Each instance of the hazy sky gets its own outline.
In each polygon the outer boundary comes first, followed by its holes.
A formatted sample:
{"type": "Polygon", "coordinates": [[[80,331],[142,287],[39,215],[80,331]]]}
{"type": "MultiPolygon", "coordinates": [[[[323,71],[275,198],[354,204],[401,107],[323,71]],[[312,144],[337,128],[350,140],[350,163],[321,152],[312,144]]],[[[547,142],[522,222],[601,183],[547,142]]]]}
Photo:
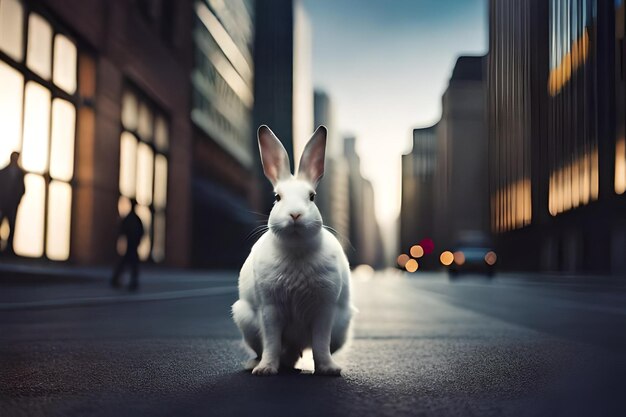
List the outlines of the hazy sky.
{"type": "Polygon", "coordinates": [[[411,132],[413,128],[431,125],[439,119],[441,111],[441,97],[446,87],[457,56],[463,54],[475,55],[484,54],[487,48],[487,0],[302,0],[312,25],[313,39],[313,79],[315,87],[325,90],[332,99],[339,132],[352,133],[358,138],[357,148],[362,160],[362,174],[373,182],[376,194],[376,210],[379,221],[383,227],[389,227],[399,214],[401,154],[410,150],[411,132]]]}

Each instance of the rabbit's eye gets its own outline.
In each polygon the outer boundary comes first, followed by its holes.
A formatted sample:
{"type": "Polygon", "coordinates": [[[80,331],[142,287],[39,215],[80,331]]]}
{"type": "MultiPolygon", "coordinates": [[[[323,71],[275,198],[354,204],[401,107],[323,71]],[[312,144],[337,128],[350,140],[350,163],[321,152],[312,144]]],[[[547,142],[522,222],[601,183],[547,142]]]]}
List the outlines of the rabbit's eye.
{"type": "Polygon", "coordinates": [[[275,201],[278,202],[281,200],[281,196],[279,194],[275,194],[275,201]]]}
{"type": "Polygon", "coordinates": [[[311,192],[309,196],[310,200],[310,201],[314,201],[315,199],[315,193],[311,192]]]}

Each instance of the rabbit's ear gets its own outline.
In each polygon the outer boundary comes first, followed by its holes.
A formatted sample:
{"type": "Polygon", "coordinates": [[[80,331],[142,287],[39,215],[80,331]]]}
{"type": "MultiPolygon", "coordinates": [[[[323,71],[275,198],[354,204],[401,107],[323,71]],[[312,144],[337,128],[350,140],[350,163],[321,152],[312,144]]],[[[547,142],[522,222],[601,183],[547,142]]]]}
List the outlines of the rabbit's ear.
{"type": "Polygon", "coordinates": [[[287,178],[291,175],[288,154],[280,141],[270,129],[267,125],[261,125],[258,130],[257,134],[262,163],[264,172],[269,181],[274,185],[280,180],[287,178]]]}
{"type": "Polygon", "coordinates": [[[316,187],[324,173],[325,155],[325,151],[327,135],[327,130],[325,126],[320,126],[313,134],[311,138],[306,145],[301,158],[298,171],[298,177],[308,180],[316,187]]]}

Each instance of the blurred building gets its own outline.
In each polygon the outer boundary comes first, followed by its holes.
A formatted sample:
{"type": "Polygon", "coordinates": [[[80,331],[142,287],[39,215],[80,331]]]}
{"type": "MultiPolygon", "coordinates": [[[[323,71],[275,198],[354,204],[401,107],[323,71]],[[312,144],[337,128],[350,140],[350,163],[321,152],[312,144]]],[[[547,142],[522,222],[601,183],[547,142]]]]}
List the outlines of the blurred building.
{"type": "Polygon", "coordinates": [[[489,209],[487,155],[488,138],[485,125],[485,86],[483,78],[484,57],[462,56],[457,59],[447,90],[442,97],[442,116],[437,125],[437,159],[435,181],[435,210],[434,222],[435,245],[438,251],[450,249],[467,235],[487,235],[489,231],[489,209]]]}
{"type": "Polygon", "coordinates": [[[141,259],[173,265],[188,265],[190,239],[191,145],[190,96],[189,79],[191,60],[191,5],[188,1],[174,2],[138,1],[134,2],[31,0],[3,0],[0,4],[0,122],[4,129],[0,148],[0,166],[5,164],[11,151],[21,151],[21,164],[27,172],[26,193],[19,208],[14,248],[19,256],[88,264],[111,262],[115,258],[119,216],[128,212],[131,199],[136,199],[138,212],[148,232],[140,247],[141,259]]]}
{"type": "Polygon", "coordinates": [[[626,157],[624,133],[624,6],[623,1],[571,0],[553,0],[490,1],[489,105],[491,226],[498,237],[499,263],[505,267],[568,271],[623,272],[626,268],[624,253],[626,249],[626,219],[624,210],[626,185],[626,157]]]}
{"type": "Polygon", "coordinates": [[[323,218],[324,224],[332,228],[345,250],[349,250],[349,218],[350,212],[349,201],[349,172],[347,162],[343,154],[340,150],[343,144],[336,132],[332,103],[328,95],[321,91],[315,91],[314,98],[314,126],[326,125],[328,133],[324,176],[318,187],[316,201],[323,218]]]}
{"type": "MultiPolygon", "coordinates": [[[[311,76],[311,32],[308,18],[299,0],[257,0],[255,10],[255,46],[254,50],[255,76],[254,92],[255,102],[253,118],[255,128],[263,124],[267,124],[282,142],[289,155],[293,173],[306,142],[313,132],[313,90],[311,76]]],[[[254,203],[260,213],[269,213],[273,202],[272,188],[263,175],[255,138],[254,149],[256,168],[254,203]]]]}
{"type": "MultiPolygon", "coordinates": [[[[115,258],[119,217],[129,212],[131,200],[137,200],[137,211],[148,233],[139,248],[142,260],[174,266],[229,266],[246,256],[239,235],[252,229],[248,201],[253,163],[251,116],[253,105],[253,9],[251,0],[215,1],[181,1],[147,0],[119,1],[1,0],[0,5],[0,122],[4,128],[0,147],[0,167],[5,165],[12,150],[22,151],[21,162],[27,172],[26,191],[18,213],[15,248],[19,257],[43,259],[90,265],[108,263],[115,258]]],[[[0,227],[0,236],[6,236],[7,224],[0,227]]]]}
{"type": "Polygon", "coordinates": [[[374,191],[371,183],[362,176],[360,170],[360,159],[356,151],[356,137],[347,137],[344,142],[344,153],[348,164],[349,174],[349,239],[351,246],[347,251],[348,258],[352,267],[361,264],[366,264],[376,268],[384,267],[384,256],[380,229],[375,215],[374,198],[374,191]]]}
{"type": "Polygon", "coordinates": [[[193,68],[191,73],[192,99],[191,118],[193,122],[193,216],[192,257],[194,266],[205,267],[237,267],[244,261],[252,242],[246,238],[256,225],[249,204],[249,198],[253,183],[253,171],[258,157],[253,147],[256,143],[252,126],[252,115],[254,104],[254,65],[253,58],[254,26],[254,6],[251,0],[233,0],[225,1],[208,0],[193,2],[194,16],[192,29],[193,37],[193,68]]]}
{"type": "MultiPolygon", "coordinates": [[[[434,233],[434,207],[435,201],[434,178],[436,170],[437,150],[437,125],[413,130],[413,139],[411,152],[402,156],[402,184],[400,222],[400,252],[408,254],[412,246],[427,238],[433,239],[434,233]]],[[[438,265],[437,257],[425,257],[420,263],[420,267],[432,268],[438,265]]]]}

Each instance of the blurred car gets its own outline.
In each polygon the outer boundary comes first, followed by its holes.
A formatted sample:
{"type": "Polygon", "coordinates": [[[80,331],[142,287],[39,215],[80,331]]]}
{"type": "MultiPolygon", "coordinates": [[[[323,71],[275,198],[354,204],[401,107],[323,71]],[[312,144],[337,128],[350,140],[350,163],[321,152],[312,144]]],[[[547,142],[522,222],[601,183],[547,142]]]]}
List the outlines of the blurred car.
{"type": "Polygon", "coordinates": [[[457,243],[451,251],[446,251],[441,254],[440,261],[448,270],[451,276],[455,276],[461,273],[470,273],[468,272],[483,273],[491,276],[494,274],[497,257],[490,240],[484,232],[473,231],[460,234],[457,243]]]}

